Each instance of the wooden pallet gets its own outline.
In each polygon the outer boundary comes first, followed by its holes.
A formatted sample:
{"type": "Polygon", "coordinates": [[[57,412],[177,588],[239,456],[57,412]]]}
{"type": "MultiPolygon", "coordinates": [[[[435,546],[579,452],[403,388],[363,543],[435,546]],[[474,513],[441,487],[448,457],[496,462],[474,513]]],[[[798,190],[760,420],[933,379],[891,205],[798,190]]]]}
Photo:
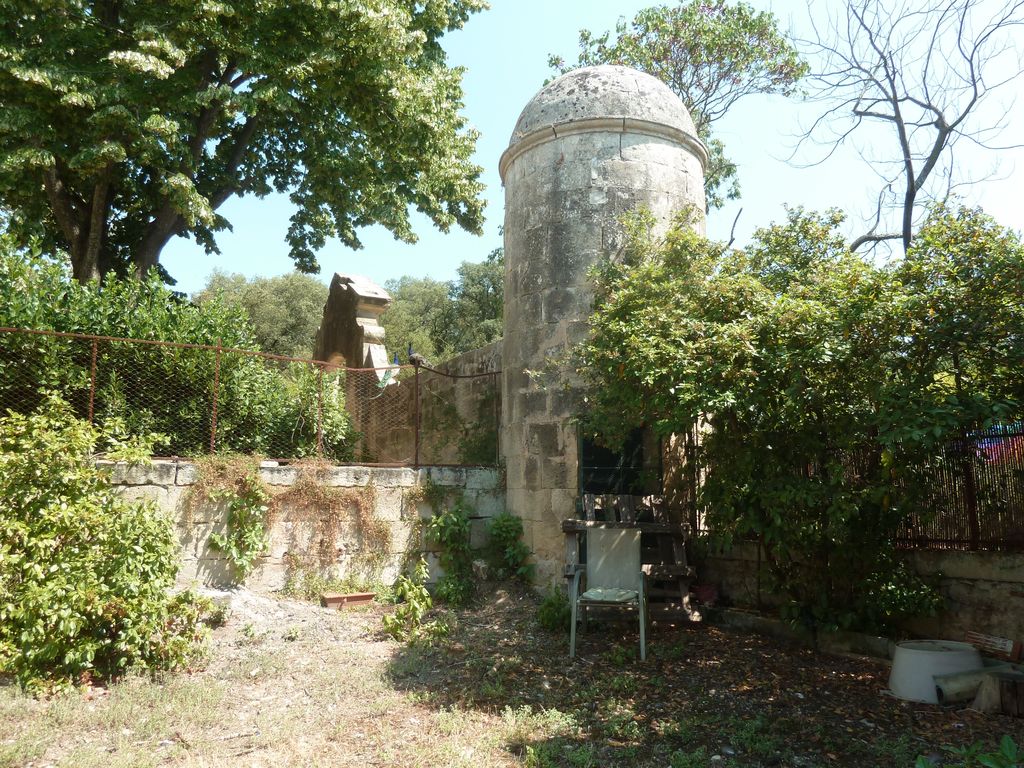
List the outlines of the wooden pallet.
{"type": "Polygon", "coordinates": [[[701,621],[700,613],[690,602],[690,584],[695,578],[694,569],[688,564],[685,549],[686,528],[669,522],[663,511],[654,508],[646,498],[631,496],[597,496],[586,493],[582,500],[584,519],[563,520],[562,527],[565,538],[565,575],[569,580],[585,562],[584,545],[586,530],[593,528],[634,529],[641,532],[643,570],[645,574],[649,613],[653,619],[701,621]]]}

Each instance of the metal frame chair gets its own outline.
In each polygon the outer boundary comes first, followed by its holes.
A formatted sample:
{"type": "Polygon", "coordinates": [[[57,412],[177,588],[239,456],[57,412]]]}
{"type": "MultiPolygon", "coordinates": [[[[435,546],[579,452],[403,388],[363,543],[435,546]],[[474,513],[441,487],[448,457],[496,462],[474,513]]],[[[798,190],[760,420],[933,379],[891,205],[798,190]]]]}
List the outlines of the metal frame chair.
{"type": "Polygon", "coordinates": [[[593,528],[586,531],[587,563],[579,566],[574,574],[570,594],[571,616],[570,645],[570,659],[575,657],[577,622],[580,612],[586,624],[586,612],[590,607],[615,608],[639,612],[640,660],[646,660],[646,608],[645,577],[641,562],[641,531],[634,529],[593,528]],[[581,581],[586,576],[586,590],[580,593],[581,581]]]}

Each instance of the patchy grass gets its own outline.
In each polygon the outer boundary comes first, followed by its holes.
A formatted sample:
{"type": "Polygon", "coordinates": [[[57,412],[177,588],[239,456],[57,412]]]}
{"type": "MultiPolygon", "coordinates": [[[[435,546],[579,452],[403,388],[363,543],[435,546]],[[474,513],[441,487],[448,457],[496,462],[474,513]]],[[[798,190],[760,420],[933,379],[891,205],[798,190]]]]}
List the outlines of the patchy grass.
{"type": "Polygon", "coordinates": [[[569,663],[565,637],[542,630],[535,618],[539,599],[524,591],[485,590],[491,601],[459,612],[447,641],[433,647],[405,647],[386,638],[380,629],[381,605],[339,614],[302,603],[237,592],[226,624],[215,631],[205,670],[160,678],[134,677],[105,689],[94,688],[47,700],[29,698],[11,685],[0,685],[0,767],[84,766],[370,766],[588,768],[611,766],[654,766],[676,768],[787,766],[912,766],[918,754],[940,754],[942,744],[962,745],[979,739],[993,746],[1001,734],[1020,735],[1019,720],[898,702],[882,695],[887,669],[871,661],[823,656],[765,639],[726,633],[709,627],[655,628],[650,638],[648,663],[636,660],[635,633],[612,624],[582,636],[578,661],[569,663]]]}

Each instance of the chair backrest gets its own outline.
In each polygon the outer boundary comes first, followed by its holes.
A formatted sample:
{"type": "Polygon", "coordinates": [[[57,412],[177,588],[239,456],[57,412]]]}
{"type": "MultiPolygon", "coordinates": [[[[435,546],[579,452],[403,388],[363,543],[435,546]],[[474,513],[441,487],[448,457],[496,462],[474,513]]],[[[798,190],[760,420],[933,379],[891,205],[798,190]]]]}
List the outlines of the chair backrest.
{"type": "Polygon", "coordinates": [[[635,529],[610,529],[592,528],[587,530],[587,555],[586,572],[588,588],[618,588],[639,591],[641,584],[641,560],[640,531],[635,529]]]}

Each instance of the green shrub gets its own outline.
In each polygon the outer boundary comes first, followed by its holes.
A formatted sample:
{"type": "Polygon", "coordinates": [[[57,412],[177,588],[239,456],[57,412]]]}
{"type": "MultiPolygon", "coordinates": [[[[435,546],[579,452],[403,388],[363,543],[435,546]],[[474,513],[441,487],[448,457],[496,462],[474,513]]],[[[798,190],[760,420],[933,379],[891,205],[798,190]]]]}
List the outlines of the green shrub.
{"type": "Polygon", "coordinates": [[[429,642],[447,633],[447,625],[439,621],[424,622],[423,619],[433,606],[433,601],[425,586],[428,575],[428,567],[425,559],[421,558],[415,568],[411,578],[404,575],[399,576],[394,588],[395,597],[398,602],[394,614],[382,616],[382,623],[385,630],[392,638],[401,642],[413,643],[419,641],[429,642]]]}
{"type": "Polygon", "coordinates": [[[452,605],[462,605],[472,597],[474,590],[472,567],[473,556],[470,546],[470,532],[469,511],[460,495],[455,501],[440,512],[436,512],[427,526],[427,539],[439,547],[439,563],[445,574],[436,582],[435,593],[439,598],[452,605]]]}
{"type": "Polygon", "coordinates": [[[531,553],[529,547],[522,541],[523,525],[521,519],[505,511],[492,519],[490,525],[489,550],[489,559],[493,574],[498,579],[515,578],[529,582],[532,577],[532,566],[526,563],[531,553]]]}
{"type": "MultiPolygon", "coordinates": [[[[307,364],[271,364],[255,356],[227,352],[102,341],[97,347],[94,408],[96,424],[120,419],[131,434],[158,432],[168,437],[163,449],[168,455],[196,455],[209,451],[214,382],[216,377],[218,397],[216,446],[218,450],[292,458],[318,455],[318,420],[325,457],[338,461],[352,459],[352,435],[344,401],[344,373],[320,373],[307,364]]],[[[79,285],[62,266],[33,255],[13,252],[0,237],[0,326],[91,334],[258,351],[255,336],[244,311],[213,298],[196,307],[165,287],[156,276],[144,281],[109,276],[102,284],[79,285]]],[[[47,389],[61,392],[81,418],[88,414],[92,364],[92,343],[80,339],[0,333],[0,402],[25,414],[37,407],[47,389]]]]}
{"type": "Polygon", "coordinates": [[[200,480],[197,484],[205,500],[223,504],[226,510],[226,529],[224,533],[212,533],[209,540],[211,547],[225,555],[231,564],[238,582],[242,583],[255,567],[257,559],[267,550],[267,516],[270,495],[261,478],[257,461],[217,456],[207,458],[198,463],[200,480]],[[202,475],[215,467],[232,467],[234,471],[221,485],[204,483],[202,475]]]}
{"type": "Polygon", "coordinates": [[[559,633],[568,631],[570,627],[571,615],[571,609],[567,595],[559,587],[551,586],[539,606],[537,617],[540,624],[546,630],[559,633]]]}
{"type": "Polygon", "coordinates": [[[57,686],[94,678],[110,678],[130,668],[166,669],[189,663],[203,631],[200,622],[205,606],[189,593],[170,597],[177,570],[177,543],[172,524],[149,503],[128,502],[117,495],[94,466],[93,451],[104,435],[74,417],[67,403],[51,394],[37,412],[27,415],[12,413],[0,419],[0,672],[13,673],[26,688],[57,686]]]}
{"type": "MultiPolygon", "coordinates": [[[[954,763],[950,763],[951,768],[1021,768],[1024,764],[1024,753],[1010,736],[1006,735],[1002,738],[998,750],[988,750],[982,742],[975,742],[964,747],[945,747],[946,751],[958,760],[954,763]]],[[[929,768],[933,763],[926,756],[919,756],[915,764],[916,768],[929,768]]]]}

